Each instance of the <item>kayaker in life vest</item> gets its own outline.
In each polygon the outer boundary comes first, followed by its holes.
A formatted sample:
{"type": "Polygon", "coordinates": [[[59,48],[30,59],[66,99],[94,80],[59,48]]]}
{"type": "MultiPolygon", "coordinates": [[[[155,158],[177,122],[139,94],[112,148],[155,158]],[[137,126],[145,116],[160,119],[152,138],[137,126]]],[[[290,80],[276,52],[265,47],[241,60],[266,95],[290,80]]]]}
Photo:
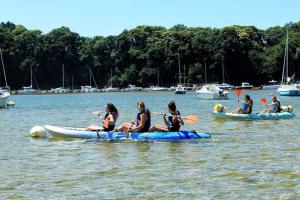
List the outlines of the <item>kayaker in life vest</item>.
{"type": "Polygon", "coordinates": [[[281,106],[280,101],[278,101],[277,97],[274,95],[272,95],[272,103],[271,103],[267,105],[269,108],[262,111],[261,113],[277,113],[281,112],[281,106]]]}
{"type": "Polygon", "coordinates": [[[115,127],[116,122],[119,114],[117,108],[111,103],[107,103],[105,107],[105,111],[106,113],[104,117],[99,113],[97,113],[97,115],[101,120],[103,124],[102,126],[94,125],[92,125],[85,130],[92,131],[107,131],[105,132],[113,131],[115,127]]]}
{"type": "Polygon", "coordinates": [[[232,113],[237,114],[251,114],[253,105],[253,101],[251,99],[249,95],[245,95],[244,99],[244,103],[243,101],[241,108],[239,108],[232,112],[232,113]]]}
{"type": "Polygon", "coordinates": [[[149,131],[151,132],[158,131],[175,131],[175,132],[180,130],[181,125],[184,125],[184,123],[182,119],[181,120],[180,112],[176,109],[176,105],[174,101],[170,101],[168,105],[168,110],[171,115],[167,117],[166,113],[163,114],[163,118],[165,125],[156,125],[152,127],[149,131]]]}
{"type": "Polygon", "coordinates": [[[119,132],[148,132],[151,125],[151,117],[150,112],[149,110],[145,108],[145,106],[144,102],[138,102],[137,105],[138,111],[139,111],[134,119],[131,123],[124,123],[114,131],[119,132]]]}

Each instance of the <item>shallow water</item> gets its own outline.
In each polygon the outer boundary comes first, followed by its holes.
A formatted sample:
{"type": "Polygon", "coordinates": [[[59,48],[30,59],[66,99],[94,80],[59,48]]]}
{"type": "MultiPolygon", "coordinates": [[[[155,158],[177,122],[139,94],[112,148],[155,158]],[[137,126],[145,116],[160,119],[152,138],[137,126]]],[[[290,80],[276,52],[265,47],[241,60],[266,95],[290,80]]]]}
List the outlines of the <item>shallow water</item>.
{"type": "MultiPolygon", "coordinates": [[[[233,121],[215,120],[210,112],[217,101],[207,101],[197,99],[197,95],[191,92],[186,95],[175,95],[170,92],[159,92],[155,93],[110,93],[74,95],[13,96],[9,98],[16,103],[16,108],[0,109],[0,199],[159,199],[295,199],[300,199],[300,127],[300,97],[280,97],[282,104],[292,104],[295,109],[296,117],[288,120],[264,121],[233,121]],[[172,99],[176,100],[177,106],[183,115],[197,114],[200,122],[196,125],[186,125],[184,129],[195,129],[201,132],[212,132],[212,139],[178,143],[164,142],[145,143],[139,142],[120,142],[116,143],[77,139],[71,140],[33,139],[27,135],[32,126],[49,124],[82,127],[97,123],[97,118],[90,113],[103,108],[105,102],[111,102],[118,106],[121,114],[118,123],[132,119],[135,114],[137,100],[143,100],[150,110],[161,112],[166,110],[166,104],[172,99]]],[[[263,97],[269,98],[270,91],[248,91],[255,101],[254,111],[261,111],[264,107],[258,100],[263,97]]],[[[236,106],[236,98],[233,93],[230,100],[218,101],[224,104],[231,110],[236,106]]],[[[161,116],[153,117],[153,123],[161,123],[161,116]]]]}

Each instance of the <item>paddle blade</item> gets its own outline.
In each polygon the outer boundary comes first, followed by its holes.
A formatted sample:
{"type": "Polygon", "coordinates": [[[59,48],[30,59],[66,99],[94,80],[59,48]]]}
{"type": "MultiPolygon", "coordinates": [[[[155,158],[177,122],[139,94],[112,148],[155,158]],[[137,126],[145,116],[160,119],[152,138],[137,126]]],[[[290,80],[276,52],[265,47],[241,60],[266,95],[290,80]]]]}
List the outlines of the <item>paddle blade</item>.
{"type": "Polygon", "coordinates": [[[97,115],[101,112],[99,111],[95,111],[91,113],[94,115],[97,115]]]}
{"type": "Polygon", "coordinates": [[[262,98],[261,101],[262,104],[266,104],[267,103],[267,99],[266,98],[262,98]]]}
{"type": "Polygon", "coordinates": [[[187,124],[196,124],[198,121],[198,117],[195,115],[188,115],[190,116],[182,117],[182,119],[184,119],[187,124]]]}
{"type": "Polygon", "coordinates": [[[235,92],[236,95],[239,96],[241,95],[242,91],[241,89],[236,89],[235,92]]]}
{"type": "Polygon", "coordinates": [[[163,113],[157,112],[151,112],[151,114],[156,115],[163,115],[163,113]]]}

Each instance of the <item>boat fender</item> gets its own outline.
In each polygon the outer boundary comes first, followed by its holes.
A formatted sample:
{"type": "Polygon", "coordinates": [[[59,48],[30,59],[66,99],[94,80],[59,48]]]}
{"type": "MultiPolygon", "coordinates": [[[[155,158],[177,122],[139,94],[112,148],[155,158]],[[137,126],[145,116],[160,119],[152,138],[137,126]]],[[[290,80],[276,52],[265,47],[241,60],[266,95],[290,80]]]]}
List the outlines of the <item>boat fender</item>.
{"type": "Polygon", "coordinates": [[[46,129],[42,126],[34,126],[30,131],[30,136],[32,137],[36,137],[45,138],[46,136],[46,129]]]}
{"type": "Polygon", "coordinates": [[[293,111],[293,107],[291,105],[287,105],[285,106],[281,106],[281,111],[284,112],[288,112],[292,113],[293,111]]]}
{"type": "Polygon", "coordinates": [[[226,111],[227,109],[224,105],[220,104],[215,104],[214,109],[215,112],[221,113],[226,111]]]}

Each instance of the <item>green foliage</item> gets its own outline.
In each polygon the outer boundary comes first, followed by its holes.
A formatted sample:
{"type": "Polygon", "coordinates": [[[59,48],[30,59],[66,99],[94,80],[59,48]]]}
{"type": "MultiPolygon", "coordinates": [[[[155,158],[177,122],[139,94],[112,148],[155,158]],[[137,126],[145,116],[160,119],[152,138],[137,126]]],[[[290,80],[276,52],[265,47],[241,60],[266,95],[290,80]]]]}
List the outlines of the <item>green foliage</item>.
{"type": "MultiPolygon", "coordinates": [[[[120,35],[104,37],[98,36],[91,38],[83,37],[66,27],[61,27],[44,34],[38,30],[29,30],[22,26],[9,22],[0,24],[0,43],[7,72],[10,86],[15,89],[19,88],[29,83],[28,76],[30,66],[32,67],[37,81],[42,88],[59,87],[61,83],[62,65],[65,65],[65,73],[66,85],[71,82],[71,77],[74,77],[74,88],[89,82],[89,69],[93,72],[98,85],[104,86],[112,81],[119,86],[125,87],[129,84],[136,84],[142,86],[148,86],[157,83],[157,75],[159,71],[161,81],[166,85],[175,84],[178,80],[178,61],[177,56],[179,52],[183,72],[183,65],[186,65],[186,80],[190,83],[204,83],[204,65],[207,64],[208,81],[222,82],[222,62],[225,67],[226,81],[235,84],[239,84],[243,81],[249,81],[254,84],[261,84],[270,79],[280,79],[282,68],[287,27],[289,30],[289,64],[298,77],[300,73],[300,22],[287,24],[283,27],[277,26],[271,27],[266,30],[260,30],[252,26],[229,26],[221,29],[203,28],[190,28],[183,25],[176,25],[169,29],[158,26],[139,26],[131,30],[124,30],[120,35]],[[110,70],[113,70],[113,78],[110,77],[110,70]]],[[[2,72],[0,78],[0,83],[3,84],[2,72]]]]}

